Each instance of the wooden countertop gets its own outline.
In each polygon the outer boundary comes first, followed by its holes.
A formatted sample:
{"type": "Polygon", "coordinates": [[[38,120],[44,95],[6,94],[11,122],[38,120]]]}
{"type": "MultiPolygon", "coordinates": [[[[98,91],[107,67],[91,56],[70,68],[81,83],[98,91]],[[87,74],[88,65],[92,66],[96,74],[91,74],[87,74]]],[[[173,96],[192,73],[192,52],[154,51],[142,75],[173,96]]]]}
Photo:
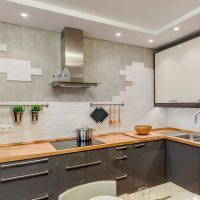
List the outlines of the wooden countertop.
{"type": "MultiPolygon", "coordinates": [[[[145,136],[138,135],[134,132],[114,133],[98,135],[94,136],[94,138],[104,143],[102,144],[92,146],[80,147],[61,150],[57,150],[49,143],[52,141],[38,141],[25,144],[5,145],[0,147],[0,163],[15,161],[42,157],[70,153],[85,151],[90,150],[106,148],[116,146],[132,144],[137,143],[157,140],[166,139],[198,147],[200,147],[200,143],[179,138],[168,136],[166,136],[160,133],[162,133],[172,131],[181,131],[177,129],[165,128],[166,129],[161,129],[153,131],[149,134],[145,136]]],[[[59,139],[56,141],[72,139],[71,138],[67,138],[65,139],[59,139]]]]}

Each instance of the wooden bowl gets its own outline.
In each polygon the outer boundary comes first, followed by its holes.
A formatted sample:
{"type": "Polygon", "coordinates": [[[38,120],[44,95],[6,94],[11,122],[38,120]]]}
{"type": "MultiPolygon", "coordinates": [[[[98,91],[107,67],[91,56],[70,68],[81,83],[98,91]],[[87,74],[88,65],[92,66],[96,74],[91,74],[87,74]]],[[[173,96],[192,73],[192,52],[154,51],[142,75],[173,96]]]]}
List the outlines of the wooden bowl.
{"type": "Polygon", "coordinates": [[[145,135],[149,134],[152,129],[152,126],[148,125],[137,125],[136,127],[135,125],[135,129],[137,133],[137,134],[144,135],[145,135]]]}

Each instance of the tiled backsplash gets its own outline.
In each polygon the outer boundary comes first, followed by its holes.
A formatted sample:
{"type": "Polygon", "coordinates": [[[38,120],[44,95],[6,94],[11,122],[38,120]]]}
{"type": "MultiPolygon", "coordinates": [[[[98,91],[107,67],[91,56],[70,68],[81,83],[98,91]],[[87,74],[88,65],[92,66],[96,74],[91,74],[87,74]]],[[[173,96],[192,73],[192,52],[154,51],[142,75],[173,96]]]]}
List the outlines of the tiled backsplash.
{"type": "MultiPolygon", "coordinates": [[[[122,122],[121,127],[110,128],[108,123],[109,117],[102,123],[97,123],[89,116],[95,107],[90,108],[90,102],[50,102],[49,108],[44,108],[39,115],[39,122],[32,124],[29,111],[24,113],[23,120],[20,125],[15,125],[13,131],[9,133],[0,133],[1,137],[0,143],[9,143],[54,138],[59,138],[69,136],[74,136],[73,130],[86,124],[89,127],[95,128],[97,133],[114,132],[134,129],[134,125],[144,123],[153,125],[154,128],[167,126],[167,109],[153,108],[153,69],[144,67],[144,63],[133,62],[133,65],[127,66],[123,72],[121,70],[121,75],[125,76],[125,81],[131,81],[132,85],[127,87],[125,91],[121,91],[119,96],[113,97],[113,102],[124,102],[125,106],[121,108],[121,118],[122,122]]],[[[0,109],[0,124],[6,124],[12,122],[11,114],[8,108],[0,109]]],[[[104,108],[109,112],[109,106],[104,108]]],[[[116,113],[116,117],[118,120],[118,113],[116,113]]]]}

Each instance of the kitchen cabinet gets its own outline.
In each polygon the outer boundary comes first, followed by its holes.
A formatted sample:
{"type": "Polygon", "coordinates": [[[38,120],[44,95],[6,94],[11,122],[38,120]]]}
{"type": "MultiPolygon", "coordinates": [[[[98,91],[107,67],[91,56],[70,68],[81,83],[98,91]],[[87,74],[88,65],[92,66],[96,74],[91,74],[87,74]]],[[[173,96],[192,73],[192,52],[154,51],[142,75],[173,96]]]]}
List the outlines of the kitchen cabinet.
{"type": "Polygon", "coordinates": [[[126,146],[122,146],[110,148],[108,150],[108,176],[110,180],[114,180],[117,181],[117,191],[118,195],[120,195],[126,193],[132,193],[133,191],[133,156],[132,145],[124,145],[126,146]]]}
{"type": "Polygon", "coordinates": [[[140,143],[133,145],[133,168],[134,174],[133,172],[134,182],[134,190],[137,190],[138,188],[146,186],[146,187],[150,187],[165,183],[166,179],[165,178],[165,141],[163,140],[159,140],[161,141],[157,141],[142,143],[140,143]]]}
{"type": "Polygon", "coordinates": [[[44,200],[48,199],[51,200],[55,200],[57,196],[57,161],[56,157],[51,157],[47,158],[40,158],[31,160],[17,161],[16,162],[4,163],[0,165],[0,180],[1,178],[0,187],[0,199],[13,200],[20,200],[24,199],[31,200],[37,199],[38,200],[44,200]]]}
{"type": "Polygon", "coordinates": [[[199,94],[200,88],[199,80],[200,66],[199,68],[200,62],[200,56],[199,58],[200,50],[200,37],[196,38],[186,42],[182,43],[180,49],[180,45],[175,46],[157,53],[155,55],[155,103],[199,103],[200,97],[200,92],[199,94]]]}
{"type": "Polygon", "coordinates": [[[97,150],[82,152],[60,155],[58,158],[58,190],[60,194],[70,188],[86,183],[96,181],[106,180],[107,178],[107,150],[105,149],[100,149],[102,150],[97,150]]]}
{"type": "Polygon", "coordinates": [[[177,142],[167,141],[166,146],[166,154],[167,174],[167,181],[173,182],[174,183],[190,191],[195,193],[199,193],[199,186],[200,188],[199,181],[199,157],[198,152],[199,154],[199,149],[196,147],[184,144],[182,144],[177,142]]]}

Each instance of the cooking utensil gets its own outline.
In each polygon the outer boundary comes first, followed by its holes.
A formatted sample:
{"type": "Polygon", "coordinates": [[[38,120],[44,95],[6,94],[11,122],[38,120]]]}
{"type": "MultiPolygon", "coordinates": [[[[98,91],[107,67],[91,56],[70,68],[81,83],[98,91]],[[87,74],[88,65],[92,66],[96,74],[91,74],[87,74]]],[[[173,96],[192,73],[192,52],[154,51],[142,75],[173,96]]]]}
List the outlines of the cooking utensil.
{"type": "Polygon", "coordinates": [[[111,128],[113,124],[112,119],[112,115],[111,104],[110,107],[110,112],[109,113],[110,117],[109,121],[109,125],[111,128]]]}
{"type": "Polygon", "coordinates": [[[76,134],[77,132],[77,140],[80,141],[90,141],[92,138],[93,132],[96,130],[92,128],[88,128],[85,124],[84,126],[81,127],[83,128],[79,128],[74,131],[76,134]]]}
{"type": "Polygon", "coordinates": [[[113,126],[115,127],[117,123],[116,120],[116,115],[115,104],[114,106],[114,115],[113,126]]]}
{"type": "Polygon", "coordinates": [[[145,135],[149,134],[152,129],[152,126],[146,125],[139,125],[135,126],[135,129],[137,133],[141,135],[145,135]]]}
{"type": "Polygon", "coordinates": [[[121,113],[120,109],[120,105],[119,104],[119,108],[118,119],[118,125],[120,128],[121,124],[121,116],[119,115],[121,115],[120,111],[121,113]]]}
{"type": "Polygon", "coordinates": [[[108,115],[108,114],[102,107],[98,108],[99,107],[95,108],[95,109],[91,114],[90,116],[98,123],[99,122],[103,122],[106,118],[108,115]]]}

